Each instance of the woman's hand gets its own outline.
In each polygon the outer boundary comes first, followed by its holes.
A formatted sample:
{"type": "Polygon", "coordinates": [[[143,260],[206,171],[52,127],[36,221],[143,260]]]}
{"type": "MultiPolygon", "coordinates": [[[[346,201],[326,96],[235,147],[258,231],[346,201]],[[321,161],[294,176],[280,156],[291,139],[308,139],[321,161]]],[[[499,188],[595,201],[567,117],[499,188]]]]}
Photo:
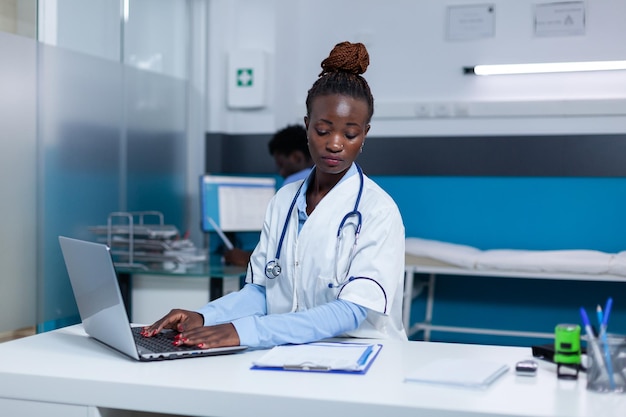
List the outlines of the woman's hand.
{"type": "Polygon", "coordinates": [[[211,326],[198,327],[178,334],[175,338],[174,344],[177,346],[185,345],[192,346],[196,346],[201,349],[231,346],[240,346],[240,340],[237,331],[232,323],[225,323],[211,326]]]}
{"type": "Polygon", "coordinates": [[[210,326],[204,326],[204,319],[202,315],[196,312],[179,309],[173,309],[165,316],[153,324],[149,326],[144,327],[141,334],[146,337],[150,337],[156,335],[164,329],[171,329],[179,332],[175,337],[174,344],[177,346],[185,345],[192,346],[196,346],[201,349],[231,346],[240,346],[240,341],[237,331],[232,323],[227,323],[210,326]]]}
{"type": "Polygon", "coordinates": [[[156,335],[164,329],[170,329],[181,332],[195,328],[202,327],[204,323],[204,319],[202,315],[196,312],[179,309],[173,309],[165,316],[151,325],[143,328],[141,334],[146,337],[150,337],[156,335]]]}

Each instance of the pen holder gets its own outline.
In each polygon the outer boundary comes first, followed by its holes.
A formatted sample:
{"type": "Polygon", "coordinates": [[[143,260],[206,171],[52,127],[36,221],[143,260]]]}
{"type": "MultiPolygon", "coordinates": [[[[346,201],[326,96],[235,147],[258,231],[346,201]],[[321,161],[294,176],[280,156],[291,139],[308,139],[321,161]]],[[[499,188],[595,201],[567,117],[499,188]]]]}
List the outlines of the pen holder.
{"type": "Polygon", "coordinates": [[[617,392],[622,393],[626,392],[626,335],[607,334],[605,338],[589,340],[587,348],[588,355],[587,378],[587,389],[591,391],[600,392],[617,392]]]}

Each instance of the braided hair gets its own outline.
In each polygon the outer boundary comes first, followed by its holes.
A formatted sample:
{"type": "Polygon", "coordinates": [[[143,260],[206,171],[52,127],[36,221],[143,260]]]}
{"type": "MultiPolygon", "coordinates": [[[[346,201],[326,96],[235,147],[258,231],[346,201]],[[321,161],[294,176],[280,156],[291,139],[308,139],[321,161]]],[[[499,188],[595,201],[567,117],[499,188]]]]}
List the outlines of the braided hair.
{"type": "Polygon", "coordinates": [[[306,99],[307,115],[310,115],[313,100],[320,96],[339,94],[365,101],[368,105],[369,112],[368,117],[368,123],[371,119],[374,111],[374,100],[367,81],[361,75],[366,71],[369,64],[369,55],[365,46],[361,43],[351,43],[346,41],[335,45],[330,54],[321,64],[322,70],[317,79],[309,91],[306,99]]]}

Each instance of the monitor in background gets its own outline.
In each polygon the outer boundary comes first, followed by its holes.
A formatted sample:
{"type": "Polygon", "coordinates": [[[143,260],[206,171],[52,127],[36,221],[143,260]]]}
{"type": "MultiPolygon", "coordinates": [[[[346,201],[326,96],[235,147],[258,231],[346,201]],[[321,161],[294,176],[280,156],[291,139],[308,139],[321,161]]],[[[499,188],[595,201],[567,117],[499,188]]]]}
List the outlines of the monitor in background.
{"type": "Polygon", "coordinates": [[[212,175],[207,174],[200,177],[201,225],[203,232],[212,232],[216,230],[211,220],[226,232],[238,232],[261,231],[267,206],[276,191],[276,179],[269,177],[248,177],[212,175]]]}

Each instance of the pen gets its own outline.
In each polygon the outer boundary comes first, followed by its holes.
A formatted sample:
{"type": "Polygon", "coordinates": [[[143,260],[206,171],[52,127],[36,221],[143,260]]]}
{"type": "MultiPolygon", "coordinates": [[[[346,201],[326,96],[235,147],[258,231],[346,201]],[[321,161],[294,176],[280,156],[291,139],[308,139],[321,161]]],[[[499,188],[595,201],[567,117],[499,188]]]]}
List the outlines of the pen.
{"type": "Polygon", "coordinates": [[[606,371],[606,367],[602,366],[603,361],[602,356],[591,326],[589,319],[585,310],[583,307],[580,307],[580,312],[581,316],[584,326],[587,337],[588,344],[591,348],[592,357],[593,362],[598,366],[600,370],[604,368],[606,371]]]}
{"type": "Polygon", "coordinates": [[[610,296],[607,300],[604,311],[603,316],[603,318],[600,324],[601,324],[601,333],[606,333],[606,330],[608,326],[608,321],[612,306],[613,300],[610,296]]]}
{"type": "Polygon", "coordinates": [[[357,362],[358,366],[362,366],[366,364],[368,358],[372,352],[374,347],[373,345],[369,345],[363,353],[357,362]]]}
{"type": "Polygon", "coordinates": [[[605,306],[604,315],[602,309],[598,304],[597,309],[598,317],[600,328],[600,337],[603,345],[604,355],[606,363],[606,367],[608,374],[610,387],[612,390],[615,389],[615,382],[613,372],[610,348],[608,341],[606,332],[608,323],[608,318],[611,310],[612,304],[612,299],[613,298],[609,297],[605,306]]]}
{"type": "Polygon", "coordinates": [[[234,247],[233,245],[221,229],[215,222],[211,217],[207,217],[208,221],[222,240],[228,250],[232,250],[234,247]]]}
{"type": "Polygon", "coordinates": [[[596,308],[596,311],[599,329],[597,333],[599,338],[601,336],[602,332],[603,316],[603,312],[601,306],[598,304],[596,308]]]}

